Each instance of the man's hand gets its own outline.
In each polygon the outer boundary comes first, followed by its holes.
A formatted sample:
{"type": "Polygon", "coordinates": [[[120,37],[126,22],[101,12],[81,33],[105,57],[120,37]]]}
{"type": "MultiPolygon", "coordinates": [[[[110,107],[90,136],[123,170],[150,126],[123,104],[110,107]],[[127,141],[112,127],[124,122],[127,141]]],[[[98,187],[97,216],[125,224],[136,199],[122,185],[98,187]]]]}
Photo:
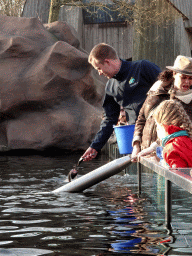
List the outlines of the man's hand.
{"type": "Polygon", "coordinates": [[[90,147],[86,150],[86,151],[82,156],[82,157],[84,160],[82,161],[89,161],[96,157],[98,153],[96,150],[90,147]]]}

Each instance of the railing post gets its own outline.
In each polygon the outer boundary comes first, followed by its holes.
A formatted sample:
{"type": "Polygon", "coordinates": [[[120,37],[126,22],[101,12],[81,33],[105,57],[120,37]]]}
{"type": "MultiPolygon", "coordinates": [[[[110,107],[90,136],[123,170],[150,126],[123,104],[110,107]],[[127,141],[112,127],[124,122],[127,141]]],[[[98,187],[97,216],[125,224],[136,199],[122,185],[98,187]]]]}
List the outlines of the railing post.
{"type": "Polygon", "coordinates": [[[138,182],[138,195],[141,195],[141,164],[138,160],[137,164],[137,168],[138,182]]]}
{"type": "Polygon", "coordinates": [[[170,232],[171,230],[171,213],[172,203],[171,186],[171,181],[170,181],[166,179],[165,180],[165,223],[166,227],[170,232]]]}
{"type": "Polygon", "coordinates": [[[116,145],[115,150],[115,159],[119,158],[118,157],[118,149],[116,145]]]}

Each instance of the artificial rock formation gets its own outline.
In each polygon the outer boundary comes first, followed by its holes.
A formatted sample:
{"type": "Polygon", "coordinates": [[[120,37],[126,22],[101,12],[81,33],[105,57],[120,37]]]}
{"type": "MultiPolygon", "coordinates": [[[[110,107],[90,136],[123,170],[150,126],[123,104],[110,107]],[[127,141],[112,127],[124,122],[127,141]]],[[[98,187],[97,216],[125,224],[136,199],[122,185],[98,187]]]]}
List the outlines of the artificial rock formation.
{"type": "Polygon", "coordinates": [[[101,119],[101,103],[104,92],[104,87],[102,83],[93,76],[91,67],[88,61],[88,54],[80,47],[75,30],[66,23],[60,21],[49,24],[43,24],[36,18],[18,18],[14,17],[0,16],[0,94],[1,92],[0,105],[1,122],[0,129],[0,150],[23,149],[28,149],[43,150],[50,147],[54,147],[73,151],[87,148],[98,130],[101,119]]]}

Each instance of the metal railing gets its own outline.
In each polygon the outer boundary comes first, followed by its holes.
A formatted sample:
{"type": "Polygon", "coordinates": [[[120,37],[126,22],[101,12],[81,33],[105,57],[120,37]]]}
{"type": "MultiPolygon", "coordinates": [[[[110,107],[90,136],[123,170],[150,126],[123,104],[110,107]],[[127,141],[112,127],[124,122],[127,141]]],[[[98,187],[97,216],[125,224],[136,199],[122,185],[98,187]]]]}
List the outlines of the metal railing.
{"type": "MultiPolygon", "coordinates": [[[[192,194],[192,168],[187,168],[169,169],[162,166],[156,161],[149,159],[150,158],[141,157],[139,162],[137,163],[138,187],[138,192],[139,196],[141,194],[142,186],[142,180],[141,171],[142,167],[146,167],[161,176],[165,178],[165,224],[167,229],[171,231],[171,221],[172,199],[172,190],[171,192],[172,183],[176,184],[178,187],[182,188],[192,194]]],[[[107,150],[111,159],[115,159],[123,156],[119,154],[119,152],[118,147],[116,143],[112,144],[108,144],[107,146],[107,150]]],[[[125,171],[129,173],[129,166],[125,171]]]]}
{"type": "Polygon", "coordinates": [[[138,193],[141,194],[142,187],[141,168],[143,166],[145,166],[159,175],[163,176],[165,179],[165,224],[167,229],[171,231],[171,219],[172,199],[172,194],[171,190],[172,184],[173,183],[187,191],[192,194],[192,178],[191,174],[192,172],[192,168],[184,168],[172,169],[166,168],[162,166],[156,161],[143,157],[141,157],[139,162],[137,163],[138,183],[138,193]]]}

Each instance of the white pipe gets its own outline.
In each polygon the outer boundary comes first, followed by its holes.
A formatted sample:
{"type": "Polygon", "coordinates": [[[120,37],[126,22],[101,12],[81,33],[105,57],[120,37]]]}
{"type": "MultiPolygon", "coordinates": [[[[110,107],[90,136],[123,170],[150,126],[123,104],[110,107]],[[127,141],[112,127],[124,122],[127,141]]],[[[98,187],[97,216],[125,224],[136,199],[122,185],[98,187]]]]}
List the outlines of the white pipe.
{"type": "Polygon", "coordinates": [[[127,165],[131,163],[131,159],[130,156],[126,156],[119,158],[112,161],[94,170],[83,176],[72,181],[53,191],[52,190],[53,193],[66,192],[81,192],[86,189],[110,177],[122,171],[127,165]]]}

